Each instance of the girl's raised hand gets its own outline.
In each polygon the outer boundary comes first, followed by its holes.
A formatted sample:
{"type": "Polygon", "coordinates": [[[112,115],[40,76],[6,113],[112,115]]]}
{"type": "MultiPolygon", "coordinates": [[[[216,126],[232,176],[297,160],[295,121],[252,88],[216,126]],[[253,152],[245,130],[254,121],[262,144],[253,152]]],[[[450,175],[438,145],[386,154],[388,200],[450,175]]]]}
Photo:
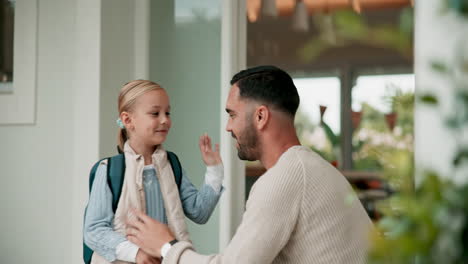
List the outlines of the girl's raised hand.
{"type": "Polygon", "coordinates": [[[213,151],[212,147],[211,138],[205,133],[204,135],[200,136],[199,143],[200,150],[204,163],[208,166],[213,166],[222,163],[221,157],[219,151],[219,144],[215,144],[215,150],[213,151]]]}

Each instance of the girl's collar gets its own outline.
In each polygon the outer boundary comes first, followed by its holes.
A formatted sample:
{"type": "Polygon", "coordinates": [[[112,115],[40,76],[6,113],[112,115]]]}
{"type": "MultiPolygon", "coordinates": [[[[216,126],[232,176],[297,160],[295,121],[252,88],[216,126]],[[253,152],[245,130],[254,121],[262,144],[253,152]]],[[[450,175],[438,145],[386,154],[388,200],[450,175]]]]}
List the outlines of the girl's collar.
{"type": "MultiPolygon", "coordinates": [[[[124,145],[124,153],[132,157],[136,160],[140,159],[142,156],[141,154],[137,154],[130,145],[128,140],[127,140],[124,145]]],[[[152,155],[153,156],[162,151],[165,151],[161,143],[159,146],[158,144],[155,150],[152,155]]]]}

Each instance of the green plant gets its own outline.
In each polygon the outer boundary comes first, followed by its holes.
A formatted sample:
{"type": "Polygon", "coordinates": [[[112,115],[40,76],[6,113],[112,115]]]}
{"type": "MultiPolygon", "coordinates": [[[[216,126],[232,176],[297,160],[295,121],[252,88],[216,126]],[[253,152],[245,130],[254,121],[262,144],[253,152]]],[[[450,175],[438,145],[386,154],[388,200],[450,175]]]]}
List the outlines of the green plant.
{"type": "Polygon", "coordinates": [[[336,147],[340,148],[339,147],[339,143],[337,141],[340,136],[335,136],[332,130],[326,125],[327,129],[323,128],[322,121],[320,127],[316,125],[312,122],[307,114],[303,112],[303,111],[300,107],[296,115],[295,124],[296,130],[302,144],[310,147],[313,151],[317,153],[325,159],[332,162],[338,159],[339,155],[336,151],[336,147]],[[325,129],[323,131],[329,142],[323,142],[319,145],[315,144],[318,143],[309,137],[316,131],[316,129],[325,129]],[[332,136],[332,138],[329,137],[332,136]]]}
{"type": "Polygon", "coordinates": [[[380,221],[378,227],[380,232],[374,235],[374,247],[370,255],[370,264],[386,264],[395,263],[404,264],[423,263],[430,264],[434,263],[460,264],[468,262],[467,240],[468,192],[468,187],[456,185],[447,180],[442,180],[435,172],[427,172],[423,181],[415,192],[406,192],[395,196],[389,201],[390,205],[384,212],[387,216],[380,221]]]}
{"type": "Polygon", "coordinates": [[[384,171],[384,176],[385,179],[398,190],[402,184],[402,180],[403,176],[393,175],[387,175],[385,171],[390,170],[397,166],[394,162],[398,162],[398,166],[402,165],[407,165],[412,160],[413,152],[413,132],[414,92],[404,92],[400,89],[394,87],[393,91],[383,98],[391,108],[391,112],[398,116],[395,127],[391,129],[385,120],[385,113],[380,111],[366,103],[362,103],[362,109],[363,117],[358,129],[354,132],[353,141],[353,155],[354,169],[359,170],[384,171]],[[409,162],[402,162],[406,159],[409,162]]]}
{"type": "Polygon", "coordinates": [[[452,10],[458,14],[462,16],[464,16],[468,18],[468,1],[466,0],[444,0],[445,7],[447,10],[448,11],[452,10]]]}
{"type": "MultiPolygon", "coordinates": [[[[386,216],[377,224],[377,231],[373,234],[374,246],[369,255],[369,263],[374,264],[388,264],[392,263],[407,264],[440,264],[463,264],[468,263],[468,183],[455,182],[452,177],[444,177],[432,171],[424,172],[423,177],[417,188],[413,192],[409,187],[382,204],[386,216]]],[[[458,175],[467,176],[468,154],[468,144],[464,135],[468,126],[468,51],[464,48],[467,42],[461,41],[454,53],[456,58],[454,64],[441,61],[434,61],[431,66],[435,73],[446,79],[450,85],[449,90],[453,96],[452,110],[449,115],[445,117],[447,128],[452,132],[456,145],[453,156],[452,175],[458,175]]],[[[444,0],[448,11],[454,11],[462,17],[468,18],[468,0],[444,0]]],[[[417,98],[423,102],[434,107],[438,106],[438,96],[431,94],[424,94],[417,98]]]]}

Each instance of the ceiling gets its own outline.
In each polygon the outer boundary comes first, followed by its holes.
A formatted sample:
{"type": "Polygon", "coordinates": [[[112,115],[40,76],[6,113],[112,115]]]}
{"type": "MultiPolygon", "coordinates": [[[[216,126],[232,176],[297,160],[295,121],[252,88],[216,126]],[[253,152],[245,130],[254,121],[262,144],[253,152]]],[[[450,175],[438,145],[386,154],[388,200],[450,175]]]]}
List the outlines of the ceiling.
{"type": "Polygon", "coordinates": [[[305,32],[300,32],[292,28],[293,12],[295,0],[276,0],[278,11],[278,17],[262,17],[260,13],[260,0],[247,0],[248,12],[252,12],[255,6],[259,15],[254,22],[247,22],[247,62],[248,66],[267,64],[277,65],[294,74],[311,75],[330,72],[344,68],[355,70],[389,70],[407,72],[411,72],[413,63],[412,32],[400,41],[394,40],[402,37],[398,30],[401,22],[400,17],[405,7],[411,9],[411,0],[360,0],[359,14],[351,2],[359,0],[304,0],[308,10],[309,30],[305,32]],[[347,29],[348,25],[336,22],[337,16],[352,16],[350,27],[355,26],[355,22],[365,27],[365,33],[359,32],[355,34],[347,29]],[[325,6],[329,10],[323,11],[325,6]],[[345,14],[342,10],[348,10],[345,14]]]}
{"type": "MultiPolygon", "coordinates": [[[[302,0],[307,7],[309,15],[319,12],[328,12],[340,9],[347,9],[352,8],[359,12],[363,10],[373,10],[393,8],[402,8],[413,4],[413,0],[302,0]]],[[[300,1],[294,0],[266,0],[269,1],[275,1],[279,16],[288,16],[293,14],[296,3],[300,1]]],[[[247,0],[247,13],[250,22],[255,22],[261,15],[261,11],[262,0],[247,0]]]]}

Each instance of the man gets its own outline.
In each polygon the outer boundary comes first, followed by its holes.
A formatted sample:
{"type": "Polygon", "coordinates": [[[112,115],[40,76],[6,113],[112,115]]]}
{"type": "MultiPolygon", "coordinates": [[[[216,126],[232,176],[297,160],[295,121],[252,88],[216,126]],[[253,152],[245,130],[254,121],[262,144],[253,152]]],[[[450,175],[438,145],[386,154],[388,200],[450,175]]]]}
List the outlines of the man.
{"type": "Polygon", "coordinates": [[[272,66],[261,66],[242,71],[235,75],[231,81],[232,86],[225,107],[229,117],[226,129],[236,139],[239,158],[243,160],[259,160],[267,170],[252,188],[241,223],[232,240],[221,255],[204,256],[195,252],[189,242],[176,240],[167,226],[153,220],[140,212],[135,212],[140,220],[130,222],[127,232],[129,239],[150,255],[163,257],[163,263],[255,263],[360,264],[365,262],[368,243],[368,233],[372,227],[372,223],[344,177],[333,167],[310,149],[300,145],[294,126],[294,117],[299,104],[299,97],[295,86],[290,76],[280,69],[272,66]]]}

